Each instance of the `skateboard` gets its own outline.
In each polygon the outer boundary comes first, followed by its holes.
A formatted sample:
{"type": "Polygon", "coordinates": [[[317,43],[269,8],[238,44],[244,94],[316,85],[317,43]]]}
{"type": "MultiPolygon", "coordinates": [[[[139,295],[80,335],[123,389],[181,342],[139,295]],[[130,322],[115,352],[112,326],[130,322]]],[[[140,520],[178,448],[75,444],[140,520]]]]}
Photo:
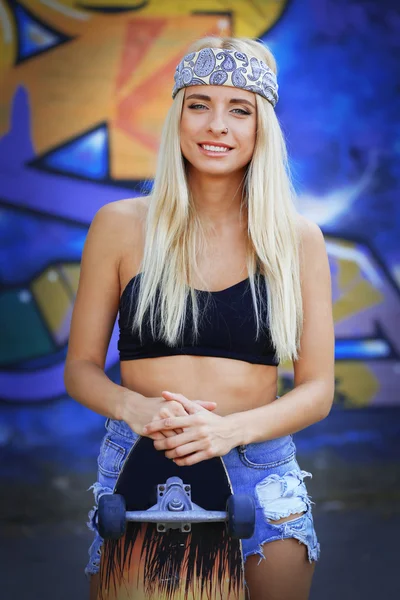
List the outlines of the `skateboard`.
{"type": "Polygon", "coordinates": [[[101,496],[98,508],[98,528],[104,542],[101,554],[98,600],[245,600],[244,572],[241,539],[253,536],[255,521],[255,505],[252,497],[244,494],[233,494],[228,474],[222,459],[215,457],[191,466],[180,467],[155,448],[150,438],[140,436],[130,451],[119,475],[114,493],[101,496]]]}

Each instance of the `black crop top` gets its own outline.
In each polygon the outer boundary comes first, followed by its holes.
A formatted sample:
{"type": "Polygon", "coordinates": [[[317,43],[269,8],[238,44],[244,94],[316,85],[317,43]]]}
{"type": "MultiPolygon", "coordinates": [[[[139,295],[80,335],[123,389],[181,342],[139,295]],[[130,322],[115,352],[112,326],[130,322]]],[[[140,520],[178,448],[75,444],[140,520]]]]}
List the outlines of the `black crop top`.
{"type": "MultiPolygon", "coordinates": [[[[262,329],[256,341],[256,324],[250,287],[248,278],[221,291],[211,292],[196,290],[200,320],[198,328],[199,332],[197,341],[192,343],[192,313],[186,315],[183,343],[172,348],[160,339],[153,339],[149,325],[142,323],[142,344],[137,331],[132,334],[131,327],[137,294],[133,298],[133,309],[130,314],[130,298],[135,281],[140,277],[140,273],[130,280],[123,292],[120,301],[118,324],[120,330],[118,348],[121,361],[177,355],[192,355],[230,358],[251,363],[277,366],[278,363],[268,330],[262,329]]],[[[260,285],[264,312],[267,300],[265,286],[260,285]]]]}

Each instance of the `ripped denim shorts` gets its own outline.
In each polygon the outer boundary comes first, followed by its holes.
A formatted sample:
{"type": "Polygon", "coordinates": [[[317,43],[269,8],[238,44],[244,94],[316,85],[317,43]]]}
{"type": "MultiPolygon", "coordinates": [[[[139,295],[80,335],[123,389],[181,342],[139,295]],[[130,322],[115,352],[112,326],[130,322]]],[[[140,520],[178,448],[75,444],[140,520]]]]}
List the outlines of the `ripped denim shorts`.
{"type": "MultiPolygon", "coordinates": [[[[231,450],[223,459],[229,474],[234,492],[252,494],[256,504],[256,525],[254,535],[249,539],[242,540],[244,560],[251,555],[259,555],[261,561],[264,557],[262,546],[269,542],[289,538],[294,538],[307,547],[308,562],[318,561],[320,549],[314,528],[311,507],[313,503],[308,495],[304,481],[304,477],[311,477],[311,473],[301,470],[296,459],[296,449],[292,436],[288,435],[277,439],[240,446],[231,450]],[[297,517],[279,524],[272,522],[297,513],[304,513],[297,517]]],[[[89,550],[89,562],[85,570],[86,576],[99,572],[101,549],[103,541],[97,530],[97,507],[99,498],[104,494],[113,493],[119,473],[134,442],[138,437],[123,421],[107,419],[105,426],[107,431],[101,444],[98,460],[98,480],[91,488],[95,497],[95,507],[90,511],[88,527],[95,532],[95,538],[89,550]]]]}

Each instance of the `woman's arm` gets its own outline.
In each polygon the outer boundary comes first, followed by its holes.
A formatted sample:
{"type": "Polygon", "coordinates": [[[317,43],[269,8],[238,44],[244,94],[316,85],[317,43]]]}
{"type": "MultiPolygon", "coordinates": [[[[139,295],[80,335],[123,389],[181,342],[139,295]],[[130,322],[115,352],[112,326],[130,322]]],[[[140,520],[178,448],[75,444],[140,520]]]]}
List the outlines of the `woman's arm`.
{"type": "Polygon", "coordinates": [[[301,239],[302,243],[301,262],[301,272],[304,324],[301,338],[299,358],[294,364],[294,389],[275,401],[263,407],[232,415],[229,418],[236,432],[238,444],[243,444],[276,438],[299,431],[325,418],[329,413],[332,405],[334,393],[334,332],[332,310],[330,270],[323,235],[318,226],[311,222],[301,218],[301,239]]]}
{"type": "Polygon", "coordinates": [[[97,212],[88,231],[82,255],[79,283],[72,315],[68,348],[64,372],[64,384],[69,395],[92,410],[105,416],[121,420],[127,396],[132,394],[129,390],[111,381],[104,372],[106,354],[118,311],[120,290],[119,279],[119,264],[121,252],[121,239],[126,228],[127,209],[122,201],[105,205],[97,212]]]}

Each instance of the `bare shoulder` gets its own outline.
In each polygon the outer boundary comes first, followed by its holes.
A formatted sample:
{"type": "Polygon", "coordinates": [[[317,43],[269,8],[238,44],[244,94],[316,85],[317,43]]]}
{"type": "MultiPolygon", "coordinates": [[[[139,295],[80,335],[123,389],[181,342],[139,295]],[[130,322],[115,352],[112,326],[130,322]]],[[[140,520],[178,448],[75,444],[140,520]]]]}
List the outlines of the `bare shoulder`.
{"type": "Polygon", "coordinates": [[[299,215],[297,220],[300,248],[300,264],[303,282],[308,279],[313,278],[322,282],[323,279],[329,279],[329,262],[323,233],[318,225],[312,221],[304,217],[299,215]]]}
{"type": "Polygon", "coordinates": [[[146,197],[136,197],[138,198],[123,199],[108,203],[102,206],[96,213],[92,222],[96,224],[100,224],[106,227],[110,227],[121,226],[125,224],[129,227],[136,224],[139,225],[146,217],[149,199],[146,197]]]}
{"type": "Polygon", "coordinates": [[[326,259],[326,249],[324,236],[319,226],[314,222],[298,214],[297,223],[297,228],[300,246],[300,254],[301,260],[307,262],[311,261],[313,262],[326,259]]]}
{"type": "Polygon", "coordinates": [[[301,215],[298,215],[297,220],[297,228],[301,245],[305,248],[309,246],[324,246],[324,237],[322,232],[319,226],[314,222],[306,218],[301,215]]]}
{"type": "Polygon", "coordinates": [[[124,199],[105,204],[96,213],[92,221],[90,228],[89,235],[96,236],[101,236],[103,240],[103,245],[114,251],[118,254],[122,255],[127,244],[132,245],[132,240],[138,241],[142,239],[142,235],[148,206],[148,198],[144,197],[129,199],[124,199]]]}

